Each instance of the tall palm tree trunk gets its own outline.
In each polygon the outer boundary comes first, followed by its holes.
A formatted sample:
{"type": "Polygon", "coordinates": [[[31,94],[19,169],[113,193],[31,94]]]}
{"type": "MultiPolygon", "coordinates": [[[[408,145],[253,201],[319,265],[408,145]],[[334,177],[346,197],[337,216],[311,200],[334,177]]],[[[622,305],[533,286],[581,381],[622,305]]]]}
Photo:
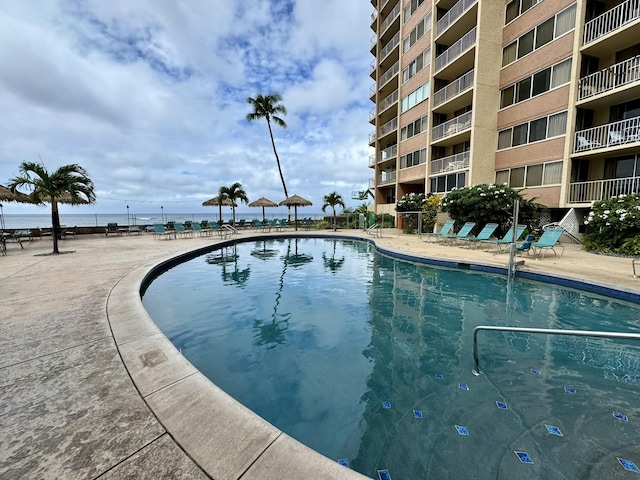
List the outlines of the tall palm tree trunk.
{"type": "MultiPolygon", "coordinates": [[[[277,152],[270,122],[269,117],[266,117],[273,149],[277,164],[285,196],[285,198],[289,198],[284,178],[281,167],[280,161],[277,152]]],[[[291,218],[290,211],[291,206],[288,206],[288,222],[291,218]]]]}
{"type": "Polygon", "coordinates": [[[58,243],[58,237],[60,230],[60,226],[57,201],[55,197],[51,197],[52,219],[52,230],[53,250],[53,254],[59,254],[58,243]]]}

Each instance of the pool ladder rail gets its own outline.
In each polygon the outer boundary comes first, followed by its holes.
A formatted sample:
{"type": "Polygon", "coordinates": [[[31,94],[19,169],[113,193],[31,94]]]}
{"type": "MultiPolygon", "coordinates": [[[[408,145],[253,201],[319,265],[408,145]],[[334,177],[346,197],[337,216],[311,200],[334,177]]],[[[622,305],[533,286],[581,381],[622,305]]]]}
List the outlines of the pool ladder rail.
{"type": "Polygon", "coordinates": [[[476,326],[473,331],[473,355],[475,368],[471,371],[476,376],[482,374],[479,365],[479,358],[477,342],[478,334],[481,330],[495,331],[516,332],[539,334],[564,335],[588,337],[640,340],[640,334],[636,333],[577,330],[551,329],[520,327],[486,326],[476,326]]]}

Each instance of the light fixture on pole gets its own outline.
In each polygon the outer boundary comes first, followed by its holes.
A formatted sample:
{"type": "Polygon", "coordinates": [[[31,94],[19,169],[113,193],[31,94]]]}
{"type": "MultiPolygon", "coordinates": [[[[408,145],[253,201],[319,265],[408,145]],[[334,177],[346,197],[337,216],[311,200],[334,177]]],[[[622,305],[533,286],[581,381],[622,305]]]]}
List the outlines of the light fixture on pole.
{"type": "Polygon", "coordinates": [[[129,209],[129,205],[126,205],[127,213],[127,225],[130,226],[130,220],[129,209]]]}
{"type": "Polygon", "coordinates": [[[161,206],[161,223],[163,224],[165,223],[164,220],[163,206],[161,206]]]}

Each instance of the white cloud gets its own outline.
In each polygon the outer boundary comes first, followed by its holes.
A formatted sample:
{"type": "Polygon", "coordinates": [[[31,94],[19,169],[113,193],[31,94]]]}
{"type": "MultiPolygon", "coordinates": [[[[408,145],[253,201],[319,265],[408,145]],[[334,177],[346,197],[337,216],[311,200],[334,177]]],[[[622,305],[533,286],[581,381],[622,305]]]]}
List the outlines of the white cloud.
{"type": "MultiPolygon", "coordinates": [[[[251,108],[244,100],[259,93],[281,92],[287,111],[288,129],[274,128],[275,140],[290,195],[296,193],[311,199],[319,210],[323,196],[335,189],[350,203],[350,191],[366,185],[369,176],[368,111],[374,106],[368,101],[369,77],[370,4],[335,0],[268,0],[179,2],[167,0],[127,0],[41,1],[5,3],[0,21],[0,135],[0,185],[17,174],[20,161],[37,161],[40,154],[50,171],[64,164],[79,163],[89,171],[97,188],[98,204],[73,210],[82,213],[107,213],[124,203],[163,204],[175,211],[199,212],[203,201],[215,195],[219,187],[239,180],[252,200],[263,195],[278,201],[285,198],[265,121],[247,123],[244,118],[251,108]]],[[[33,206],[11,206],[12,212],[32,212],[33,206]]]]}

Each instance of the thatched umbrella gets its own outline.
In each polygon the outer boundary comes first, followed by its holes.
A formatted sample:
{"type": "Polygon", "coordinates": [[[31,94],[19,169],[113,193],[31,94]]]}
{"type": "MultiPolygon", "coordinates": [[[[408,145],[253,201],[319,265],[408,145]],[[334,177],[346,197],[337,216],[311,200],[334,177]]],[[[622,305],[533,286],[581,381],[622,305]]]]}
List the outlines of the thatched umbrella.
{"type": "Polygon", "coordinates": [[[4,186],[0,185],[0,201],[11,202],[28,203],[32,203],[30,197],[24,193],[18,192],[13,192],[8,188],[4,186]]]}
{"type": "Polygon", "coordinates": [[[264,197],[262,197],[248,204],[250,205],[247,206],[254,207],[262,207],[263,215],[263,223],[266,219],[265,212],[265,207],[276,207],[279,205],[278,204],[264,197]]]}
{"type": "Polygon", "coordinates": [[[294,206],[294,212],[295,230],[297,230],[297,206],[311,206],[313,203],[297,195],[294,195],[280,202],[279,206],[294,206]]]}
{"type": "Polygon", "coordinates": [[[222,206],[237,206],[230,199],[226,198],[220,198],[220,196],[216,196],[202,203],[203,206],[219,206],[219,223],[222,223],[222,206]]]}

